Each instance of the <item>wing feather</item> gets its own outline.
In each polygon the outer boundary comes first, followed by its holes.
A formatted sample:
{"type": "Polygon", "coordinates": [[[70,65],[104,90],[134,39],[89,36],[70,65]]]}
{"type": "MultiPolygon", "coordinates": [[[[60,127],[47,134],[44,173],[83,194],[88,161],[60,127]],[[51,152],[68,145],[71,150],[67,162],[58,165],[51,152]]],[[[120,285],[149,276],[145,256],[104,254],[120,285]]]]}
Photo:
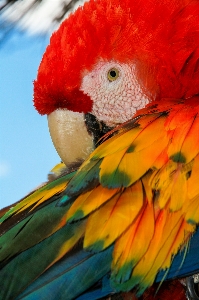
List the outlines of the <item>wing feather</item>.
{"type": "MultiPolygon", "coordinates": [[[[197,134],[199,106],[197,104],[197,99],[189,101],[173,100],[173,106],[170,100],[162,106],[159,102],[142,110],[142,115],[123,127],[118,128],[118,132],[114,130],[114,136],[106,141],[90,155],[89,160],[84,164],[83,168],[95,161],[99,161],[99,164],[95,164],[99,169],[99,183],[104,188],[117,191],[115,195],[93,212],[88,217],[85,233],[84,247],[96,252],[105,249],[115,242],[114,247],[111,278],[114,286],[124,290],[128,290],[138,285],[141,292],[148,286],[152,284],[159,270],[169,268],[173,257],[184,244],[185,246],[195,230],[199,217],[199,194],[196,181],[198,177],[198,167],[199,143],[192,137],[197,134]],[[139,196],[129,192],[129,188],[134,188],[139,186],[139,196]],[[137,210],[132,211],[132,198],[137,206],[137,210]],[[189,143],[193,144],[193,153],[191,146],[187,147],[189,143]],[[125,214],[125,221],[121,220],[125,214]]],[[[96,200],[89,195],[89,205],[96,200]]],[[[81,167],[75,176],[77,179],[81,171],[81,167]]]]}
{"type": "MultiPolygon", "coordinates": [[[[183,247],[187,247],[199,221],[199,190],[198,186],[199,162],[198,119],[199,110],[198,98],[187,100],[166,100],[162,102],[154,102],[141,111],[141,115],[120,126],[110,133],[111,137],[106,136],[106,140],[93,152],[76,173],[61,177],[43,187],[18,203],[2,217],[0,244],[0,259],[2,266],[1,275],[8,278],[10,273],[20,278],[25,268],[27,273],[22,283],[17,284],[16,277],[8,291],[13,290],[13,295],[20,295],[27,286],[31,285],[29,292],[38,295],[36,290],[45,292],[45,274],[50,274],[50,270],[58,264],[58,281],[50,277],[53,285],[60,287],[61,279],[68,283],[70,273],[67,268],[62,278],[61,272],[62,268],[60,263],[70,252],[75,247],[81,243],[83,253],[89,253],[93,258],[99,254],[102,261],[106,261],[106,253],[109,252],[108,261],[110,266],[101,273],[100,266],[95,265],[94,276],[98,280],[110,272],[110,284],[115,291],[127,291],[135,287],[140,294],[155,281],[156,275],[159,281],[163,276],[161,270],[170,269],[168,277],[194,272],[199,269],[199,263],[194,252],[191,247],[190,255],[194,260],[179,255],[175,256],[183,247]],[[47,252],[47,260],[41,260],[47,252]],[[175,271],[176,266],[180,269],[175,271]],[[17,270],[18,265],[22,266],[17,270]],[[28,268],[32,269],[30,273],[28,268]]],[[[1,285],[1,289],[9,300],[10,295],[6,292],[10,281],[6,279],[1,285]]],[[[198,233],[193,236],[193,249],[197,249],[198,233]]],[[[75,296],[82,292],[83,280],[75,296]]],[[[93,280],[88,281],[87,288],[94,284],[93,280]]],[[[84,262],[80,258],[80,265],[84,262]]]]}

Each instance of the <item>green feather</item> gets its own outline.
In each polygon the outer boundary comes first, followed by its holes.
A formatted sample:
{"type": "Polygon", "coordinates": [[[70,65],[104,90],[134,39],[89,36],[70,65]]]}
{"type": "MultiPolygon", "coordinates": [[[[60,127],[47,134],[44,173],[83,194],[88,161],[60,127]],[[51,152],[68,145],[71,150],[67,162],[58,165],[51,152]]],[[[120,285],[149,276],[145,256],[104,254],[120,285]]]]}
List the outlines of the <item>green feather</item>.
{"type": "Polygon", "coordinates": [[[101,162],[101,160],[93,161],[92,159],[90,162],[81,168],[80,169],[75,175],[69,183],[64,193],[65,196],[66,194],[66,200],[63,198],[59,201],[58,205],[62,206],[66,205],[66,201],[68,201],[75,199],[79,194],[87,191],[92,189],[98,185],[99,183],[99,169],[101,162]]]}
{"type": "Polygon", "coordinates": [[[28,217],[24,220],[17,224],[11,229],[6,232],[5,234],[0,237],[0,261],[2,261],[6,258],[12,257],[18,253],[23,251],[33,246],[52,234],[56,229],[59,224],[61,219],[66,213],[69,207],[67,206],[63,208],[55,207],[57,201],[55,201],[37,211],[37,212],[28,217]]]}
{"type": "MultiPolygon", "coordinates": [[[[84,222],[80,222],[73,224],[68,224],[62,228],[46,239],[14,257],[5,267],[0,270],[0,277],[4,279],[0,281],[1,299],[7,300],[13,299],[20,293],[40,275],[44,272],[49,265],[55,260],[60,250],[65,242],[75,235],[81,226],[84,226],[84,222]]],[[[24,239],[27,239],[27,236],[24,236],[24,239]]]]}
{"type": "Polygon", "coordinates": [[[101,177],[100,181],[102,185],[103,186],[109,188],[114,188],[127,187],[130,185],[131,181],[131,179],[129,175],[124,172],[123,172],[118,169],[116,169],[114,173],[106,173],[104,172],[101,177]]]}

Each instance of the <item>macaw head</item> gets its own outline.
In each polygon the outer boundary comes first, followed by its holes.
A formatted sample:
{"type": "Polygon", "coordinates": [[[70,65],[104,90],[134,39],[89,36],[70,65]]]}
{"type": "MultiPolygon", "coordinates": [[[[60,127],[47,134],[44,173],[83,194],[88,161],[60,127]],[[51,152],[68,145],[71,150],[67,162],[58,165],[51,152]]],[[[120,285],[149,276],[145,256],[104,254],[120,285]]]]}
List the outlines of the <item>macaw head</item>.
{"type": "Polygon", "coordinates": [[[199,35],[198,26],[199,22],[198,1],[186,0],[95,0],[91,0],[82,7],[61,24],[60,28],[53,34],[39,67],[37,78],[34,83],[34,105],[40,114],[47,114],[51,135],[58,152],[66,164],[78,157],[85,159],[93,147],[93,137],[88,132],[85,125],[85,114],[93,114],[98,121],[109,127],[113,127],[126,121],[133,117],[138,110],[144,107],[149,103],[156,100],[163,101],[164,98],[188,98],[199,93],[199,48],[195,45],[199,44],[199,35]]]}

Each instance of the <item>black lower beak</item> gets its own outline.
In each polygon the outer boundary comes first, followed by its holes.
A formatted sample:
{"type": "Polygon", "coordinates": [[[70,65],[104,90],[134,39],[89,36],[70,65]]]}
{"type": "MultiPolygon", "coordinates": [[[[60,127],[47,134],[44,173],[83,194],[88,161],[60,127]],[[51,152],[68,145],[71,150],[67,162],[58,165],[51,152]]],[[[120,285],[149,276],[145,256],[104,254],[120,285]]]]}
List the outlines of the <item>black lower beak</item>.
{"type": "Polygon", "coordinates": [[[113,129],[113,127],[111,127],[107,126],[104,122],[100,121],[98,121],[96,117],[93,115],[89,113],[85,114],[85,122],[87,129],[88,133],[92,135],[93,135],[94,146],[97,147],[100,143],[100,139],[107,133],[113,129]]]}

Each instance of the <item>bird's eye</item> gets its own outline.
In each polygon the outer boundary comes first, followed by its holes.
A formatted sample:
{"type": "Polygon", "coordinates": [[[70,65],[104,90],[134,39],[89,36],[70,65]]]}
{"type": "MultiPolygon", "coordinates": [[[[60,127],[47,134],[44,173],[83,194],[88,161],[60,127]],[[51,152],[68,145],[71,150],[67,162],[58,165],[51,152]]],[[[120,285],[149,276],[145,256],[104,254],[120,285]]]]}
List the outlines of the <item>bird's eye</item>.
{"type": "Polygon", "coordinates": [[[116,80],[119,76],[119,70],[115,68],[112,68],[108,71],[107,76],[108,80],[111,82],[116,80]]]}

